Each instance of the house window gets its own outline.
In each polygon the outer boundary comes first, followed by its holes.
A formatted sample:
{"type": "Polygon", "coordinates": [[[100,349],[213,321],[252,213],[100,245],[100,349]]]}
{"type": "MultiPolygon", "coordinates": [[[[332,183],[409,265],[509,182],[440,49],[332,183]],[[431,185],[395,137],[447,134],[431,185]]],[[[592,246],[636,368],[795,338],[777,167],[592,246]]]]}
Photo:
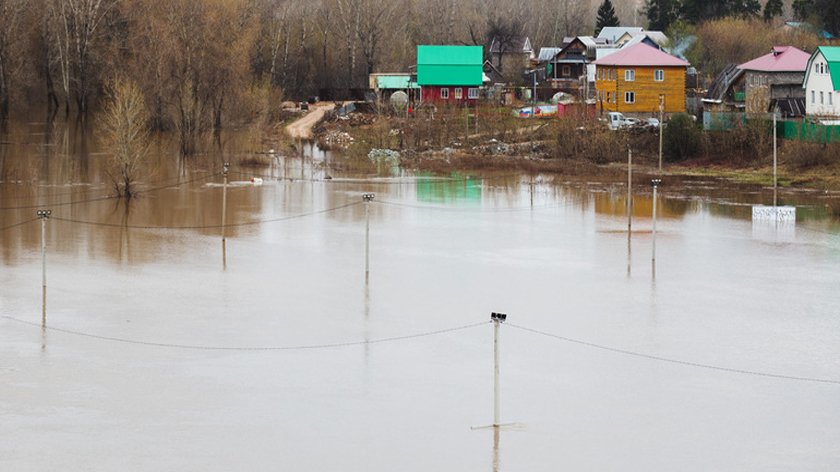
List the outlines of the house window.
{"type": "Polygon", "coordinates": [[[635,70],[625,70],[625,81],[634,81],[635,79],[635,70]]]}
{"type": "Polygon", "coordinates": [[[606,95],[606,100],[609,104],[611,101],[611,92],[607,92],[606,95]]]}
{"type": "Polygon", "coordinates": [[[635,103],[635,93],[633,92],[625,92],[625,103],[635,103]]]}
{"type": "Polygon", "coordinates": [[[468,91],[468,98],[471,99],[478,99],[479,97],[479,89],[477,88],[469,88],[468,91]]]}
{"type": "Polygon", "coordinates": [[[463,98],[462,93],[462,88],[459,87],[454,89],[454,97],[456,100],[460,100],[463,98]]]}
{"type": "Polygon", "coordinates": [[[823,105],[824,103],[824,92],[821,91],[820,94],[820,104],[823,105]]]}
{"type": "Polygon", "coordinates": [[[603,91],[599,91],[599,101],[603,102],[603,97],[604,93],[603,91]]]}
{"type": "Polygon", "coordinates": [[[832,92],[828,92],[828,104],[829,106],[833,106],[833,100],[832,96],[833,96],[832,92]]]}
{"type": "Polygon", "coordinates": [[[562,71],[562,75],[566,77],[570,76],[571,74],[570,66],[563,66],[562,71]]]}
{"type": "Polygon", "coordinates": [[[447,88],[441,88],[441,99],[443,99],[445,100],[449,98],[449,89],[447,88]]]}
{"type": "Polygon", "coordinates": [[[610,72],[610,80],[614,81],[615,79],[615,69],[611,69],[610,72]]]}
{"type": "Polygon", "coordinates": [[[812,104],[815,104],[815,91],[812,91],[811,96],[812,100],[812,104]]]}
{"type": "Polygon", "coordinates": [[[655,70],[654,73],[654,80],[657,81],[664,81],[664,70],[655,70]]]}

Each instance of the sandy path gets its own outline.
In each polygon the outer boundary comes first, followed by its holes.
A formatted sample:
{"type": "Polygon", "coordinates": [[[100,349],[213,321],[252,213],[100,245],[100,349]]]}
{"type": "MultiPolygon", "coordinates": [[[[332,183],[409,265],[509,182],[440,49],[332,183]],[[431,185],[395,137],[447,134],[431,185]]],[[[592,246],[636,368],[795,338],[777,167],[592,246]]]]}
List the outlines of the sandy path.
{"type": "Polygon", "coordinates": [[[335,103],[320,103],[316,104],[310,105],[310,112],[302,118],[288,125],[286,128],[288,135],[293,138],[308,139],[312,138],[311,128],[321,120],[327,111],[331,110],[335,107],[335,103]]]}

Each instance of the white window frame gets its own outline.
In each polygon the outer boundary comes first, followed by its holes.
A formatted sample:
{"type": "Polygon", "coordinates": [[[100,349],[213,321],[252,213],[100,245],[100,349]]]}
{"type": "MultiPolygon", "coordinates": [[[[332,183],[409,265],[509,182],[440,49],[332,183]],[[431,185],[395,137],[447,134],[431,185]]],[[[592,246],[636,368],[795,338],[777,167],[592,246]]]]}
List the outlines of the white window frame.
{"type": "Polygon", "coordinates": [[[654,79],[656,82],[660,82],[664,81],[664,70],[655,70],[654,73],[654,79]]]}
{"type": "Polygon", "coordinates": [[[463,92],[462,88],[458,87],[454,89],[454,98],[457,100],[461,100],[463,97],[463,92]]]}
{"type": "Polygon", "coordinates": [[[635,92],[625,92],[625,99],[624,103],[635,103],[635,92]]]}
{"type": "Polygon", "coordinates": [[[479,89],[477,88],[469,88],[468,91],[468,98],[471,99],[478,99],[479,97],[479,89]]]}
{"type": "Polygon", "coordinates": [[[449,98],[449,88],[441,88],[440,93],[440,95],[441,99],[448,100],[449,98]]]}
{"type": "Polygon", "coordinates": [[[625,81],[627,82],[631,81],[635,81],[635,70],[633,69],[629,69],[625,70],[625,81]]]}

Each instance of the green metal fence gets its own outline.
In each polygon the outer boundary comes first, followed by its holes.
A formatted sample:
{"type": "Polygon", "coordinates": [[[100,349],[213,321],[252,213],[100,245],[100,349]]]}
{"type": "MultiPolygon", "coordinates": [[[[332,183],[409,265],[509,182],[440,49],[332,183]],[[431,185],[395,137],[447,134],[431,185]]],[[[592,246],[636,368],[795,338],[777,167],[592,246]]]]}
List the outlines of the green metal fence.
{"type": "Polygon", "coordinates": [[[777,137],[787,139],[823,143],[840,142],[840,126],[833,126],[803,122],[787,121],[777,121],[777,137]]]}

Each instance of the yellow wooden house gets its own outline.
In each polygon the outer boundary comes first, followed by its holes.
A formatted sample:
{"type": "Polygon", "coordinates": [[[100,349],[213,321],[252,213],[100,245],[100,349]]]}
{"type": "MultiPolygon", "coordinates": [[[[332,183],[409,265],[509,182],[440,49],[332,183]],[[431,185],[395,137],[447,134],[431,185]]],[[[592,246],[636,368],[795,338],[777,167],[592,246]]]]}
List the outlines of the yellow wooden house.
{"type": "Polygon", "coordinates": [[[685,75],[689,63],[642,42],[628,47],[595,61],[597,101],[598,110],[604,113],[614,111],[625,113],[658,113],[661,101],[664,113],[685,112],[685,75]]]}

